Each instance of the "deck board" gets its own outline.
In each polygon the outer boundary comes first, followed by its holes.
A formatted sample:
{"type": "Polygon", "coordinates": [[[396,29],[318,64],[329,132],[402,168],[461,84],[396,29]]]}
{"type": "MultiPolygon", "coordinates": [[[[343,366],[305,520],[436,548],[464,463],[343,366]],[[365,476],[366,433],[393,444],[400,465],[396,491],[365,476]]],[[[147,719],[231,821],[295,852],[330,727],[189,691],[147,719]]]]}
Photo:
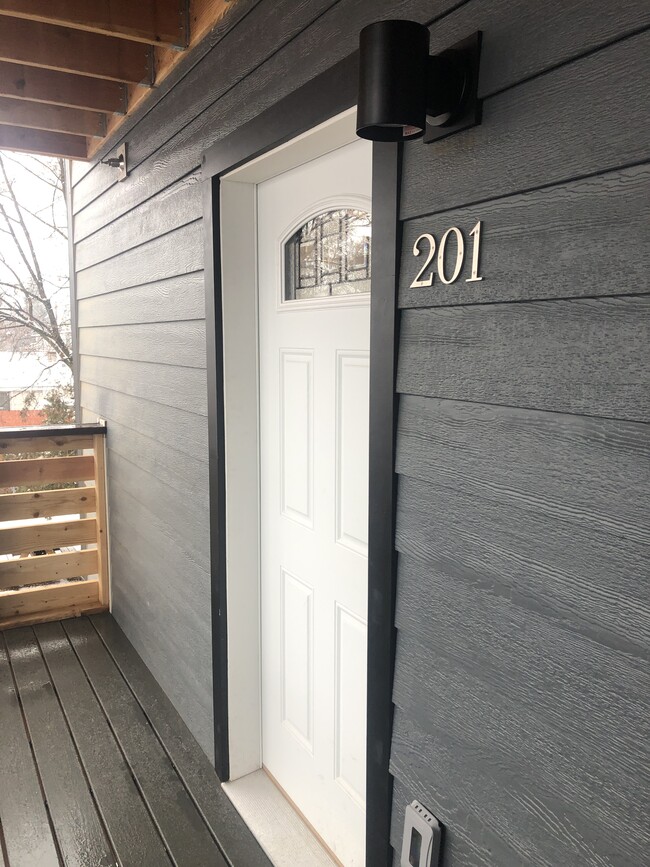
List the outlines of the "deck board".
{"type": "Polygon", "coordinates": [[[204,819],[210,827],[234,867],[270,867],[270,862],[222,789],[214,769],[185,724],[111,615],[99,614],[89,618],[159,736],[180,777],[191,792],[204,819]]]}
{"type": "Polygon", "coordinates": [[[158,684],[110,614],[0,631],[0,867],[165,867],[270,867],[270,862],[222,789],[214,769],[158,684]]]}
{"type": "Polygon", "coordinates": [[[55,686],[65,711],[68,723],[113,846],[123,867],[161,867],[170,863],[163,843],[143,801],[130,769],[115,740],[110,727],[60,623],[49,623],[35,627],[35,632],[55,686]]]}
{"type": "Polygon", "coordinates": [[[0,781],[0,815],[7,854],[11,867],[58,867],[59,860],[41,790],[37,771],[29,743],[4,641],[0,632],[0,781]]]}
{"type": "Polygon", "coordinates": [[[204,867],[208,864],[218,867],[227,866],[207,827],[137,701],[119,672],[96,631],[87,619],[71,619],[64,622],[63,626],[87,676],[106,715],[110,719],[113,732],[128,763],[139,784],[143,796],[175,864],[179,867],[204,867]]]}
{"type": "Polygon", "coordinates": [[[32,629],[25,628],[6,631],[5,636],[11,665],[22,703],[24,715],[60,850],[66,867],[110,867],[115,864],[115,858],[100,820],[72,739],[32,629]]]}

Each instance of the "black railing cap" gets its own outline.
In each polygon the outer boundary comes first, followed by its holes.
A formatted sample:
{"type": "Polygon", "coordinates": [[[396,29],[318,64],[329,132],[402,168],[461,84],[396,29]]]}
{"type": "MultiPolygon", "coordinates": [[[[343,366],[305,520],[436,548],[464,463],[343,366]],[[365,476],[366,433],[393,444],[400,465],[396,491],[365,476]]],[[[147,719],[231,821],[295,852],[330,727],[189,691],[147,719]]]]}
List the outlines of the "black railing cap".
{"type": "Polygon", "coordinates": [[[50,425],[40,426],[8,427],[0,428],[0,439],[13,439],[63,436],[106,435],[107,428],[105,424],[94,423],[89,424],[50,425]]]}

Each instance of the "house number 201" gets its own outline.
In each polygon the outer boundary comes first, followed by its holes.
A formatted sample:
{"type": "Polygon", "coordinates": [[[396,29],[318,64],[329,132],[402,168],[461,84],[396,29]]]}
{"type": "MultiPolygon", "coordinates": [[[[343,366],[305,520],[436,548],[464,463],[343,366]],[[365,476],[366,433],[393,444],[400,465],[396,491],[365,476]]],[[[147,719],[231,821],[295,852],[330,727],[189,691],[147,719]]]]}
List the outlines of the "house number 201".
{"type": "MultiPolygon", "coordinates": [[[[437,270],[441,281],[448,285],[454,283],[458,278],[463,266],[465,251],[465,244],[463,235],[460,229],[456,227],[451,227],[445,232],[440,241],[437,258],[437,270]],[[456,247],[456,257],[452,274],[448,277],[445,271],[445,258],[446,246],[451,235],[455,235],[456,247]]],[[[413,247],[413,256],[418,257],[425,251],[428,244],[428,250],[424,264],[411,284],[411,288],[429,287],[433,285],[434,277],[433,269],[429,273],[429,267],[434,258],[436,251],[436,239],[431,233],[423,233],[416,240],[413,247]]],[[[472,240],[472,256],[471,275],[465,282],[475,282],[483,279],[478,273],[481,236],[481,221],[478,221],[470,233],[472,240]]]]}

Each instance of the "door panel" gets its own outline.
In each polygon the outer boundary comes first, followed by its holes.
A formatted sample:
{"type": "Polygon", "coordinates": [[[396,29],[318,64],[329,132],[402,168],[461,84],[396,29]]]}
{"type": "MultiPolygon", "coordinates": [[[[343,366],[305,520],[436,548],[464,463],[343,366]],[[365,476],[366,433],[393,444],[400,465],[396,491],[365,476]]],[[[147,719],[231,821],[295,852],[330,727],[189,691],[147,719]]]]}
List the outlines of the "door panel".
{"type": "Polygon", "coordinates": [[[367,578],[369,309],[371,147],[359,141],[258,185],[258,261],[260,361],[260,427],[263,764],[345,867],[364,865],[365,809],[365,751],[367,644],[366,636],[367,578]]]}
{"type": "Polygon", "coordinates": [[[337,542],[367,557],[368,527],[368,456],[367,447],[369,436],[369,353],[355,353],[338,351],[337,356],[337,448],[336,509],[337,542]]]}
{"type": "Polygon", "coordinates": [[[312,497],[313,475],[313,351],[305,350],[301,351],[280,349],[280,359],[281,489],[281,513],[308,526],[313,527],[313,502],[312,497]]]}

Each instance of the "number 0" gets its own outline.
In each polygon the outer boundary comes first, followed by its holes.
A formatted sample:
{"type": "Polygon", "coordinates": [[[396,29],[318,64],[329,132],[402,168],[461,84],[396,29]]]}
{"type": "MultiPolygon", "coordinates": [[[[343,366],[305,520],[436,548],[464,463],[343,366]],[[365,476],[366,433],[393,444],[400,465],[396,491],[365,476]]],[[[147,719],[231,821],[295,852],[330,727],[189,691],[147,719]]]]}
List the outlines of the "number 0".
{"type": "Polygon", "coordinates": [[[453,283],[458,278],[463,264],[464,252],[464,241],[461,231],[456,227],[450,227],[444,234],[441,240],[438,255],[438,271],[441,281],[448,285],[453,283]],[[455,233],[457,244],[457,251],[456,260],[453,273],[450,279],[446,278],[444,270],[445,260],[445,251],[447,239],[452,232],[455,233]]]}

